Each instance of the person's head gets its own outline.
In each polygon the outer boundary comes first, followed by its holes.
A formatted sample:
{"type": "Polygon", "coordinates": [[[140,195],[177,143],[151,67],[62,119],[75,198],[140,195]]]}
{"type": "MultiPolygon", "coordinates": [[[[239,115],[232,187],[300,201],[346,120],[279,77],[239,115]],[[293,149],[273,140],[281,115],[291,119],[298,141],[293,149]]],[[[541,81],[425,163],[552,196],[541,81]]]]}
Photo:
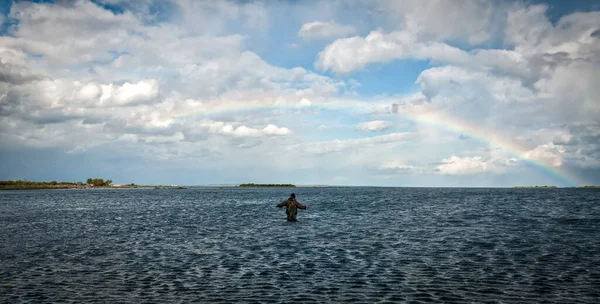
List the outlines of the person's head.
{"type": "Polygon", "coordinates": [[[291,193],[290,197],[293,198],[295,198],[295,193],[291,193]]]}

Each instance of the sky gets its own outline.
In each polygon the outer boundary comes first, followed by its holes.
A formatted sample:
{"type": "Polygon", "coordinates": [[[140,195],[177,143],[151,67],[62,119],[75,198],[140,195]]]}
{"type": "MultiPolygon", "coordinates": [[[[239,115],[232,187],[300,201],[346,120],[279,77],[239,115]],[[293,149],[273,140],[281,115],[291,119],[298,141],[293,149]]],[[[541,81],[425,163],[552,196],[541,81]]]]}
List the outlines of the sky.
{"type": "Polygon", "coordinates": [[[431,187],[509,187],[519,185],[600,185],[600,3],[596,1],[231,1],[156,0],[4,1],[0,2],[0,180],[83,181],[90,177],[110,179],[115,183],[198,185],[253,183],[291,183],[299,185],[327,185],[431,187]]]}

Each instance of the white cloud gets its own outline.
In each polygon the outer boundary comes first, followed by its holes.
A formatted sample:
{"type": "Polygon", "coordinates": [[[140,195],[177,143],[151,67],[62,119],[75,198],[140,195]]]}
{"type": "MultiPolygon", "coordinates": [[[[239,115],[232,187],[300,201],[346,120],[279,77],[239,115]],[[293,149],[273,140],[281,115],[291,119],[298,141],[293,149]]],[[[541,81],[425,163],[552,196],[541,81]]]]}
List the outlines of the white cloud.
{"type": "Polygon", "coordinates": [[[375,62],[387,62],[393,59],[405,58],[412,50],[412,46],[415,42],[413,37],[407,33],[399,32],[388,35],[386,35],[379,31],[374,31],[364,38],[360,37],[356,37],[339,39],[330,44],[319,54],[316,66],[324,70],[332,70],[337,73],[346,73],[355,70],[364,68],[367,64],[375,62]]]}
{"type": "MultiPolygon", "coordinates": [[[[139,139],[138,143],[160,143],[165,138],[179,138],[177,134],[193,134],[194,139],[223,135],[237,137],[285,136],[293,134],[289,128],[279,126],[281,119],[269,121],[256,115],[241,118],[247,122],[229,122],[212,126],[213,132],[188,132],[205,113],[239,106],[254,105],[260,107],[267,103],[287,105],[293,104],[300,108],[310,108],[313,102],[319,102],[343,88],[346,83],[296,67],[289,69],[272,66],[255,53],[243,50],[246,36],[221,32],[228,26],[206,30],[189,25],[161,23],[142,24],[140,15],[135,15],[126,10],[123,14],[116,14],[87,0],[63,5],[43,3],[19,3],[12,6],[11,15],[19,24],[10,30],[12,36],[1,36],[0,80],[10,81],[11,85],[0,83],[0,89],[8,93],[0,96],[1,116],[10,115],[10,127],[4,130],[3,134],[17,134],[23,143],[31,143],[37,131],[23,132],[24,128],[52,123],[55,131],[65,136],[47,136],[47,146],[70,145],[91,147],[91,142],[108,142],[114,134],[130,133],[139,139]],[[86,127],[77,134],[99,131],[89,126],[97,125],[107,136],[84,136],[80,139],[69,141],[70,130],[81,127],[86,127]],[[42,77],[40,69],[51,75],[42,77]],[[149,137],[156,132],[160,133],[158,138],[149,137]],[[34,63],[28,58],[36,54],[34,63]]],[[[261,4],[239,5],[233,3],[209,4],[183,1],[177,4],[197,13],[216,10],[214,17],[222,13],[231,14],[228,20],[242,19],[259,27],[265,25],[262,14],[267,11],[261,4]]],[[[212,129],[205,126],[202,130],[212,129]]]]}
{"type": "Polygon", "coordinates": [[[553,144],[556,145],[575,145],[579,143],[579,140],[573,135],[569,133],[561,133],[563,134],[556,135],[553,140],[553,144]]]}
{"type": "Polygon", "coordinates": [[[600,61],[584,61],[573,63],[567,66],[558,67],[551,75],[536,82],[534,86],[539,92],[540,97],[545,101],[546,113],[550,111],[555,121],[573,122],[578,121],[595,122],[600,114],[600,107],[598,101],[598,96],[600,96],[600,86],[597,85],[597,79],[600,79],[600,61]]]}
{"type": "Polygon", "coordinates": [[[343,81],[333,79],[310,72],[302,68],[285,69],[272,66],[266,62],[253,52],[243,52],[236,55],[222,57],[206,60],[199,64],[187,64],[178,69],[181,77],[177,83],[183,92],[195,97],[203,97],[220,95],[226,98],[233,95],[244,96],[243,99],[248,99],[249,92],[259,92],[261,96],[268,95],[273,98],[283,95],[296,95],[295,98],[304,105],[310,105],[312,97],[319,97],[331,95],[336,93],[346,85],[343,81]],[[202,86],[192,85],[195,83],[202,83],[202,86]]]}
{"type": "Polygon", "coordinates": [[[0,82],[4,82],[14,84],[20,84],[31,81],[43,79],[44,77],[35,74],[30,68],[26,53],[16,49],[1,47],[0,45],[0,82]]]}
{"type": "Polygon", "coordinates": [[[463,1],[456,3],[440,0],[427,1],[410,0],[406,1],[382,1],[378,3],[384,16],[398,23],[398,27],[416,34],[422,39],[443,41],[448,40],[454,40],[465,41],[471,44],[480,44],[488,41],[495,30],[494,21],[497,15],[501,15],[505,9],[501,4],[484,1],[463,1]]]}
{"type": "Polygon", "coordinates": [[[422,93],[430,99],[439,96],[442,98],[457,98],[467,100],[479,99],[483,102],[492,103],[493,100],[496,103],[530,102],[535,100],[536,96],[534,92],[529,88],[523,86],[522,82],[517,79],[501,75],[496,75],[480,71],[453,66],[444,66],[427,69],[423,71],[418,77],[416,82],[420,85],[422,93]]]}
{"type": "Polygon", "coordinates": [[[337,73],[345,73],[362,69],[370,63],[384,63],[394,60],[410,58],[433,61],[437,63],[451,64],[485,72],[497,70],[512,75],[523,77],[531,77],[532,72],[521,54],[510,50],[481,50],[477,49],[467,52],[442,42],[420,40],[415,34],[408,31],[398,31],[387,33],[379,31],[373,31],[365,37],[355,37],[339,39],[328,45],[320,52],[315,65],[324,70],[331,70],[337,73]]]}
{"type": "Polygon", "coordinates": [[[21,48],[27,52],[33,54],[45,55],[60,63],[70,62],[74,63],[95,60],[109,60],[111,56],[108,51],[120,51],[125,46],[130,44],[130,32],[139,27],[139,21],[134,15],[127,11],[121,14],[116,14],[104,9],[89,1],[77,1],[71,4],[59,5],[44,3],[18,2],[13,4],[9,16],[10,18],[19,20],[18,26],[14,26],[9,30],[15,38],[3,36],[2,43],[21,48]]]}
{"type": "Polygon", "coordinates": [[[515,137],[523,134],[522,127],[526,125],[536,128],[546,125],[550,119],[554,124],[592,123],[600,113],[595,96],[600,93],[600,87],[593,85],[593,80],[600,75],[594,64],[578,64],[558,68],[547,78],[540,79],[531,86],[526,84],[523,80],[503,73],[494,73],[487,71],[475,70],[467,67],[447,66],[435,67],[422,71],[417,80],[430,108],[450,109],[457,119],[466,119],[472,124],[505,125],[504,131],[519,127],[514,133],[515,137]]]}
{"type": "Polygon", "coordinates": [[[581,106],[560,109],[561,115],[567,120],[590,113],[598,114],[598,109],[590,96],[597,96],[598,86],[591,85],[589,81],[596,79],[600,64],[596,59],[600,53],[600,42],[591,34],[600,27],[600,12],[579,13],[563,16],[554,27],[545,16],[546,6],[524,7],[517,5],[508,12],[506,41],[515,45],[515,50],[487,49],[477,49],[467,52],[440,41],[424,39],[418,30],[409,27],[387,33],[380,30],[373,31],[365,37],[355,37],[335,40],[320,52],[315,66],[323,70],[331,70],[336,73],[346,73],[362,69],[373,63],[386,63],[393,60],[409,58],[428,60],[438,63],[459,67],[474,75],[479,73],[487,78],[501,79],[490,83],[498,88],[505,86],[508,91],[494,96],[500,99],[511,100],[514,95],[518,98],[533,86],[540,91],[537,99],[547,99],[546,96],[552,96],[557,105],[549,108],[556,109],[568,99],[576,100],[581,106]],[[513,88],[517,88],[517,94],[511,94],[513,88]]]}
{"type": "MultiPolygon", "coordinates": [[[[116,86],[112,84],[105,86],[101,86],[102,94],[101,92],[100,103],[104,103],[111,100],[114,104],[121,105],[129,104],[139,102],[147,101],[157,97],[159,93],[158,82],[154,79],[149,80],[142,80],[136,83],[131,83],[127,82],[120,86],[116,86]]],[[[84,86],[82,89],[86,95],[97,95],[98,93],[94,87],[84,86]]]]}
{"type": "Polygon", "coordinates": [[[282,127],[281,128],[276,126],[277,125],[270,124],[261,130],[267,135],[289,135],[292,133],[288,128],[282,127]]]}
{"type": "Polygon", "coordinates": [[[505,38],[506,42],[514,45],[516,51],[528,56],[534,54],[548,54],[565,53],[569,58],[574,59],[581,57],[588,57],[598,51],[600,47],[592,33],[600,27],[600,11],[583,12],[579,12],[563,16],[553,25],[547,17],[547,5],[538,5],[528,6],[516,5],[508,14],[505,38]]]}
{"type": "Polygon", "coordinates": [[[557,146],[553,144],[545,144],[537,147],[524,153],[524,158],[541,163],[548,166],[557,167],[561,166],[563,163],[563,159],[562,155],[565,150],[561,146],[557,146]]]}
{"type": "Polygon", "coordinates": [[[389,171],[397,173],[406,174],[421,174],[426,172],[424,168],[419,167],[412,165],[408,165],[404,162],[395,160],[396,161],[390,161],[381,163],[378,167],[379,170],[385,171],[389,172],[389,171]]]}
{"type": "MultiPolygon", "coordinates": [[[[9,91],[11,95],[18,96],[22,102],[33,110],[43,109],[48,110],[82,111],[87,108],[102,107],[109,107],[129,105],[147,102],[151,101],[158,97],[159,93],[158,81],[154,79],[141,80],[133,83],[127,82],[121,85],[113,84],[100,84],[93,82],[86,83],[69,79],[57,79],[55,80],[45,80],[12,87],[9,91]]],[[[27,114],[25,110],[22,114],[27,114]]]]}
{"type": "Polygon", "coordinates": [[[304,98],[303,97],[300,101],[299,105],[303,107],[308,107],[312,105],[312,102],[308,99],[304,98]]]}
{"type": "MultiPolygon", "coordinates": [[[[381,15],[398,25],[391,30],[387,31],[380,28],[372,31],[365,37],[356,37],[339,39],[330,44],[321,52],[315,65],[324,70],[331,70],[337,73],[345,73],[355,70],[359,70],[371,63],[385,63],[395,59],[413,58],[446,63],[449,62],[473,65],[495,63],[484,58],[474,63],[468,53],[450,45],[454,41],[464,41],[476,46],[488,41],[500,31],[497,20],[505,17],[509,7],[500,3],[494,3],[483,1],[472,1],[462,2],[458,4],[445,1],[414,1],[386,1],[378,3],[381,15]]],[[[475,52],[487,52],[483,50],[475,52]]]]}
{"type": "MultiPolygon", "coordinates": [[[[386,144],[399,143],[405,142],[411,138],[414,134],[407,132],[402,133],[392,133],[368,138],[350,139],[338,140],[319,142],[313,142],[302,146],[302,149],[310,153],[317,154],[321,154],[337,152],[349,149],[360,149],[374,147],[380,147],[386,144]]],[[[287,148],[293,150],[299,148],[299,145],[294,145],[287,148]]]]}
{"type": "Polygon", "coordinates": [[[370,132],[384,131],[390,128],[391,126],[390,122],[378,120],[376,121],[372,121],[361,123],[357,125],[356,129],[360,131],[372,131],[370,132]]]}
{"type": "Polygon", "coordinates": [[[339,39],[328,45],[321,51],[315,64],[319,68],[325,70],[331,70],[337,73],[345,73],[362,69],[367,65],[373,63],[384,63],[394,60],[410,58],[474,67],[478,69],[504,67],[514,70],[514,65],[518,55],[505,50],[475,50],[470,53],[442,42],[432,41],[421,41],[414,33],[404,30],[387,33],[377,30],[371,32],[365,37],[355,37],[339,39]]]}
{"type": "Polygon", "coordinates": [[[282,127],[280,128],[273,124],[269,124],[263,128],[255,128],[244,126],[234,126],[234,125],[219,121],[203,121],[198,126],[206,128],[212,133],[232,135],[242,137],[255,137],[267,135],[271,135],[284,136],[289,135],[292,133],[288,128],[282,127]]]}
{"type": "Polygon", "coordinates": [[[535,45],[539,43],[541,38],[551,30],[552,25],[545,16],[547,7],[543,5],[534,5],[527,7],[519,7],[516,9],[509,12],[507,19],[507,23],[505,40],[506,42],[518,45],[535,45]]]}
{"type": "Polygon", "coordinates": [[[238,3],[227,1],[206,1],[184,0],[176,0],[175,2],[180,10],[181,16],[185,28],[191,31],[199,31],[212,34],[223,34],[229,26],[236,25],[255,30],[265,29],[269,22],[267,9],[263,4],[258,2],[238,3]]]}
{"type": "Polygon", "coordinates": [[[465,175],[482,173],[495,172],[503,172],[502,168],[498,167],[490,161],[486,160],[479,156],[469,157],[459,157],[454,155],[449,158],[442,159],[442,164],[437,167],[439,174],[450,175],[465,175]]]}
{"type": "MultiPolygon", "coordinates": [[[[243,35],[237,34],[216,36],[219,31],[212,32],[208,30],[210,26],[203,27],[201,32],[162,22],[152,26],[144,26],[141,20],[128,10],[119,15],[104,9],[89,1],[77,1],[71,4],[59,5],[55,4],[20,2],[12,6],[10,16],[20,22],[12,30],[12,37],[6,36],[0,37],[0,44],[20,49],[32,54],[43,55],[56,64],[77,64],[93,62],[108,62],[114,59],[116,53],[130,56],[130,66],[125,66],[123,62],[114,63],[118,66],[139,70],[146,66],[156,67],[165,64],[195,63],[217,55],[224,56],[238,53],[245,39],[243,35]]],[[[233,18],[247,14],[236,10],[236,5],[224,2],[213,7],[208,3],[192,1],[191,8],[182,11],[193,15],[193,20],[215,20],[233,18]],[[198,18],[199,14],[210,18],[198,18]]],[[[256,4],[244,5],[252,12],[256,4]]],[[[186,9],[185,3],[179,3],[186,9]]],[[[218,22],[208,22],[212,25],[218,22]]]]}
{"type": "Polygon", "coordinates": [[[357,31],[351,26],[347,26],[339,25],[333,21],[325,22],[316,21],[312,22],[303,24],[297,35],[301,37],[306,40],[315,39],[321,39],[342,37],[350,35],[355,33],[357,31]]]}

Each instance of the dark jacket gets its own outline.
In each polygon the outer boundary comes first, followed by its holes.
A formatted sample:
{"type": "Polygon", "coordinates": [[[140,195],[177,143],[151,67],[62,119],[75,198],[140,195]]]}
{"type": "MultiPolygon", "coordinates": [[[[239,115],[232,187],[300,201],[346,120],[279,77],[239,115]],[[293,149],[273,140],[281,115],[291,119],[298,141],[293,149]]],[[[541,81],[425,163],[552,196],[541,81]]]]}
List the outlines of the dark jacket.
{"type": "Polygon", "coordinates": [[[275,206],[278,207],[286,207],[286,212],[288,219],[288,221],[295,221],[296,219],[297,213],[297,209],[303,209],[303,210],[307,209],[307,206],[303,205],[297,201],[296,200],[296,199],[291,197],[275,206]]]}

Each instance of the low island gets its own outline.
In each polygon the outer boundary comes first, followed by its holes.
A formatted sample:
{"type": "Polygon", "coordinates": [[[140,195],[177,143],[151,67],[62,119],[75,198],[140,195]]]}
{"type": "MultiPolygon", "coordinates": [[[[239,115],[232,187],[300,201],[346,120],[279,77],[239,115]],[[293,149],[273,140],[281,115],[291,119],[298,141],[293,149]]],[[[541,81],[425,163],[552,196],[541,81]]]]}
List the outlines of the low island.
{"type": "Polygon", "coordinates": [[[105,180],[101,178],[88,178],[86,182],[56,182],[58,181],[43,182],[20,180],[12,181],[14,180],[0,181],[0,190],[21,190],[44,189],[76,189],[99,188],[137,188],[139,186],[132,183],[123,185],[117,184],[113,184],[111,179],[105,180]]]}
{"type": "Polygon", "coordinates": [[[280,188],[292,188],[296,187],[295,185],[291,184],[261,184],[247,183],[245,184],[241,184],[237,186],[240,187],[261,187],[280,188]]]}
{"type": "Polygon", "coordinates": [[[586,189],[600,189],[600,186],[598,185],[590,185],[586,186],[582,186],[570,187],[568,188],[586,189]]]}
{"type": "Polygon", "coordinates": [[[549,186],[545,185],[543,186],[516,186],[513,188],[527,188],[544,189],[552,189],[559,188],[556,186],[549,186]]]}

